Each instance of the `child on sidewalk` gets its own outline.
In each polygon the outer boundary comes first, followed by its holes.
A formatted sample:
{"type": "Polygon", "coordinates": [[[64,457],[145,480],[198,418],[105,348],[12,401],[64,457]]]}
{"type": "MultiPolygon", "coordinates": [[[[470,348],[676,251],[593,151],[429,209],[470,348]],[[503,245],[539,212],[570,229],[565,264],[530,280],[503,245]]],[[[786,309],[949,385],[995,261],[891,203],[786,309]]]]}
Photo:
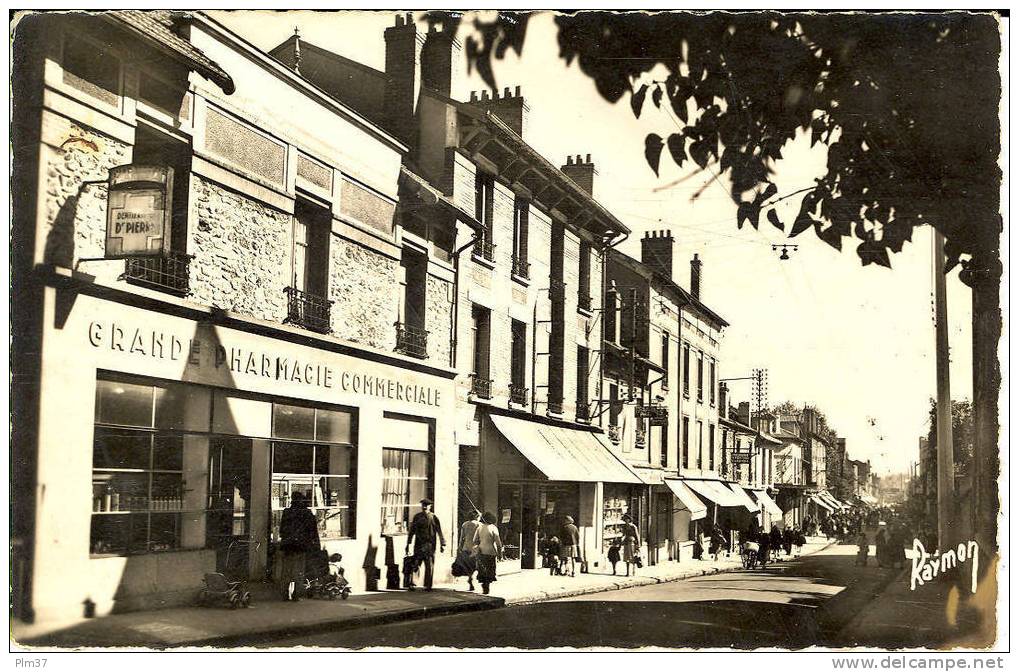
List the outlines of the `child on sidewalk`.
{"type": "Polygon", "coordinates": [[[608,560],[612,567],[612,574],[616,576],[616,567],[621,558],[621,543],[617,540],[612,542],[608,551],[608,560]]]}

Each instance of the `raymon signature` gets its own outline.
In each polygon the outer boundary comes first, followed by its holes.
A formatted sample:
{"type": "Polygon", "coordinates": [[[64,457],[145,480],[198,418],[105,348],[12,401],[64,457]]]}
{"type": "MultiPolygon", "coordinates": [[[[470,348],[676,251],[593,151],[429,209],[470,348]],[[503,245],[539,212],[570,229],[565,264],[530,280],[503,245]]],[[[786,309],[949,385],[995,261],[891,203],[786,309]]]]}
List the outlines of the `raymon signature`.
{"type": "Polygon", "coordinates": [[[970,541],[961,543],[957,546],[941,552],[935,550],[933,555],[926,550],[919,539],[914,539],[913,546],[913,554],[910,576],[910,586],[911,590],[932,580],[940,574],[944,573],[967,561],[971,561],[971,591],[976,594],[977,586],[978,564],[978,545],[976,541],[970,541]]]}

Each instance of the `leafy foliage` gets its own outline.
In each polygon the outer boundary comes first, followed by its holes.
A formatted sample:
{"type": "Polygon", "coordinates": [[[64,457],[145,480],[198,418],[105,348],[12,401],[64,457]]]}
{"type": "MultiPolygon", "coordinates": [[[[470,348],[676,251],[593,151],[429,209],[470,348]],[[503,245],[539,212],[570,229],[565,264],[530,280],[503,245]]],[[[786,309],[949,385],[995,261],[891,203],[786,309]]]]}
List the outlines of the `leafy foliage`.
{"type": "MultiPolygon", "coordinates": [[[[656,108],[665,100],[683,127],[667,137],[647,136],[644,156],[657,175],[664,146],[678,166],[689,160],[703,169],[716,160],[731,182],[738,224],[758,225],[761,211],[778,202],[769,179],[786,143],[806,130],[812,143],[828,146],[827,173],[805,192],[788,236],[796,236],[811,228],[830,246],[840,250],[845,239],[855,239],[861,263],[889,266],[889,254],[900,251],[916,226],[930,224],[945,235],[950,269],[964,256],[998,259],[999,209],[999,40],[996,18],[987,14],[781,14],[774,12],[720,13],[632,13],[586,12],[556,16],[560,56],[568,64],[576,61],[604,99],[613,104],[629,93],[632,113],[639,118],[649,92],[656,108]],[[661,63],[669,71],[666,79],[648,84],[643,76],[661,63]]],[[[501,58],[508,47],[521,52],[527,25],[527,14],[505,12],[486,24],[475,19],[476,34],[467,39],[468,60],[494,89],[491,57],[501,58]]],[[[459,16],[433,12],[428,18],[435,23],[459,25],[459,16]]],[[[775,228],[785,229],[773,208],[766,217],[775,228]]]]}

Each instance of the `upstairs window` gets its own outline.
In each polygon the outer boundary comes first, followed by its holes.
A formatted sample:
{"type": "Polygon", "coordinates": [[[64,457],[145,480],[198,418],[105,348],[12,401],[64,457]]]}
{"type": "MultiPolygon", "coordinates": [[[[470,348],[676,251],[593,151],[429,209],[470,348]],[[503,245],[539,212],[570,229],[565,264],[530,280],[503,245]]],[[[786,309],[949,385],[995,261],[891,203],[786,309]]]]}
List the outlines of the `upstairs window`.
{"type": "Polygon", "coordinates": [[[670,349],[670,336],[668,332],[663,332],[661,343],[661,365],[664,370],[662,377],[661,384],[663,389],[667,389],[669,385],[670,349]]]}
{"type": "Polygon", "coordinates": [[[710,405],[713,406],[716,404],[716,392],[717,388],[716,373],[716,362],[712,359],[710,363],[710,405]]]}
{"type": "Polygon", "coordinates": [[[697,361],[697,402],[703,402],[704,396],[704,368],[703,355],[698,352],[697,361]]]}
{"type": "Polygon", "coordinates": [[[580,244],[579,253],[578,297],[578,309],[586,311],[591,311],[591,245],[583,240],[580,244]]]}
{"type": "Polygon", "coordinates": [[[402,285],[400,311],[400,320],[397,324],[397,351],[419,358],[427,358],[426,301],[427,271],[428,261],[427,254],[412,247],[403,247],[401,260],[402,274],[402,285]]]}
{"type": "Polygon", "coordinates": [[[697,469],[702,471],[703,467],[703,423],[699,420],[696,425],[697,433],[697,469]]]}
{"type": "Polygon", "coordinates": [[[578,420],[587,420],[590,418],[588,385],[590,372],[589,353],[588,347],[578,346],[577,351],[576,376],[576,411],[578,420]]]}
{"type": "Polygon", "coordinates": [[[528,236],[530,203],[526,200],[517,196],[514,206],[513,254],[512,263],[512,275],[525,279],[529,278],[528,247],[528,236]]]}
{"type": "Polygon", "coordinates": [[[690,385],[690,350],[689,345],[684,345],[683,350],[682,372],[683,380],[683,392],[684,396],[689,397],[690,385]]]}
{"type": "Polygon", "coordinates": [[[491,382],[489,374],[490,366],[490,338],[491,310],[474,304],[471,314],[471,331],[472,393],[484,399],[491,398],[491,382]]]}
{"type": "Polygon", "coordinates": [[[331,213],[325,208],[299,198],[295,205],[293,236],[293,264],[291,286],[303,293],[317,297],[325,297],[328,293],[329,248],[331,225],[331,213]]]}
{"type": "Polygon", "coordinates": [[[488,261],[494,261],[494,226],[493,222],[494,214],[494,177],[479,171],[476,175],[475,194],[475,217],[483,226],[483,231],[479,233],[477,242],[475,244],[473,254],[488,261]]]}
{"type": "Polygon", "coordinates": [[[111,106],[117,106],[120,100],[122,64],[120,59],[104,49],[102,45],[68,34],[64,39],[62,64],[64,83],[77,89],[111,106]]]}
{"type": "Polygon", "coordinates": [[[715,425],[711,424],[709,427],[709,436],[708,440],[709,444],[708,449],[708,455],[709,459],[708,466],[709,471],[714,471],[715,467],[715,425]]]}
{"type": "Polygon", "coordinates": [[[690,466],[690,436],[689,417],[683,417],[682,422],[682,464],[683,468],[688,469],[690,466]]]}

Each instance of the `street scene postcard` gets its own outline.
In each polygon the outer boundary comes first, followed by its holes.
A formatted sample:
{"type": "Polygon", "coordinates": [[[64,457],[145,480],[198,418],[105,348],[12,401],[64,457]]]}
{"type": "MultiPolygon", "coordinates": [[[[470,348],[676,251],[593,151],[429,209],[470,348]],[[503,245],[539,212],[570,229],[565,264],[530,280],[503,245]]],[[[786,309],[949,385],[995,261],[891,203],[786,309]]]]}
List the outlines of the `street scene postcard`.
{"type": "Polygon", "coordinates": [[[251,9],[18,10],[10,12],[10,669],[39,668],[71,651],[100,652],[103,670],[151,664],[119,652],[353,651],[774,651],[823,653],[838,667],[1003,669],[1008,632],[1008,11],[255,10],[251,9]]]}

